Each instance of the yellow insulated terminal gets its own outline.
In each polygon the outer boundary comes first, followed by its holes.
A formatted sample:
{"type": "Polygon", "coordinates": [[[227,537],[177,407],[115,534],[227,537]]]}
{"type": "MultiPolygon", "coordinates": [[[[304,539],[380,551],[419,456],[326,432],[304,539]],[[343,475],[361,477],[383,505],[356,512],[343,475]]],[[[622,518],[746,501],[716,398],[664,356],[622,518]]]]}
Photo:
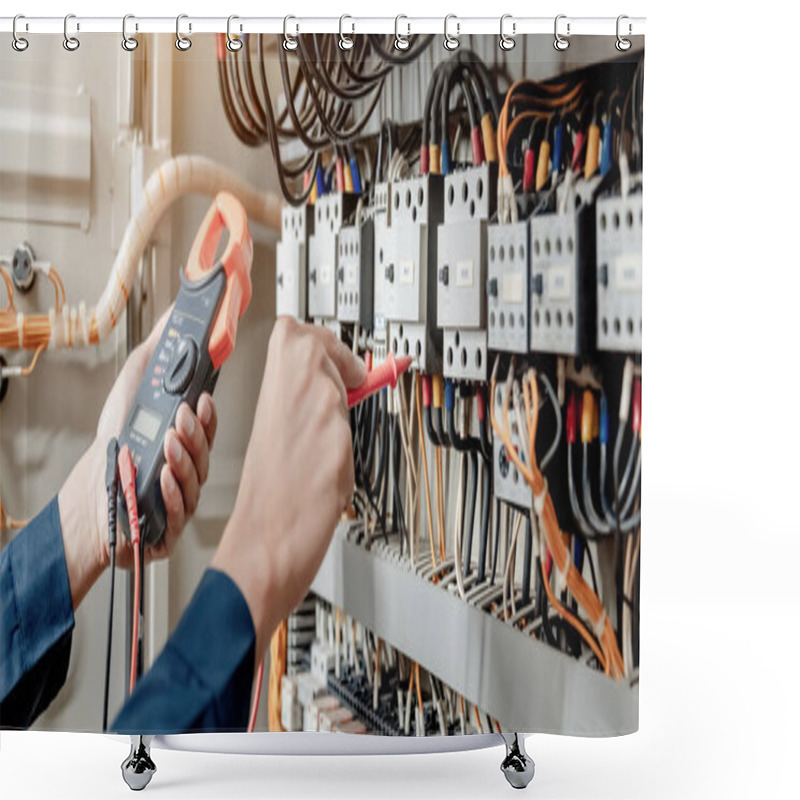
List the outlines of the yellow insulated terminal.
{"type": "Polygon", "coordinates": [[[538,193],[547,181],[550,158],[550,146],[549,141],[543,139],[540,146],[536,172],[535,189],[538,193]]]}
{"type": "Polygon", "coordinates": [[[490,113],[486,112],[481,119],[481,125],[483,142],[486,160],[488,162],[497,162],[497,152],[495,132],[493,127],[490,113]]]}
{"type": "Polygon", "coordinates": [[[581,442],[586,443],[591,442],[593,437],[594,420],[596,416],[595,402],[593,393],[589,390],[585,390],[583,394],[583,399],[581,421],[581,442]]]}
{"type": "Polygon", "coordinates": [[[437,374],[433,374],[433,404],[435,408],[442,408],[443,402],[443,382],[441,376],[437,374]]]}
{"type": "Polygon", "coordinates": [[[431,143],[429,150],[430,173],[435,175],[441,174],[441,151],[439,145],[431,143]]]}
{"type": "Polygon", "coordinates": [[[586,179],[590,178],[596,171],[598,167],[599,152],[600,146],[600,127],[595,123],[591,123],[588,130],[584,175],[586,179]]]}

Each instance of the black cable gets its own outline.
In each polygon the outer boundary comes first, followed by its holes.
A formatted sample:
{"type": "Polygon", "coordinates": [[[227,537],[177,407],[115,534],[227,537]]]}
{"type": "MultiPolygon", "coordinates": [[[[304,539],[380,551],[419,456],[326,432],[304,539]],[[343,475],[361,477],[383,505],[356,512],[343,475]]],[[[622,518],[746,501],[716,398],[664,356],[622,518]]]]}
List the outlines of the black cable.
{"type": "Polygon", "coordinates": [[[110,590],[105,667],[102,731],[106,732],[108,724],[108,709],[111,659],[113,632],[113,613],[115,588],[115,560],[117,517],[117,497],[119,489],[118,443],[115,437],[109,441],[107,452],[106,479],[107,501],[108,533],[111,572],[110,581],[110,590]]]}

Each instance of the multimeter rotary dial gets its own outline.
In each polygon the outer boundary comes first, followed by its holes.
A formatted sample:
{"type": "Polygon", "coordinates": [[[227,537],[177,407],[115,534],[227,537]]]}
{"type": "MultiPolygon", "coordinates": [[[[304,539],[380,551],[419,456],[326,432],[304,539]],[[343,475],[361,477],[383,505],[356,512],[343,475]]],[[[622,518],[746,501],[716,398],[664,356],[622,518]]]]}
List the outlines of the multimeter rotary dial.
{"type": "Polygon", "coordinates": [[[193,378],[198,361],[198,346],[192,338],[185,336],[179,340],[177,347],[166,368],[164,379],[164,390],[171,394],[180,394],[184,392],[193,378]]]}

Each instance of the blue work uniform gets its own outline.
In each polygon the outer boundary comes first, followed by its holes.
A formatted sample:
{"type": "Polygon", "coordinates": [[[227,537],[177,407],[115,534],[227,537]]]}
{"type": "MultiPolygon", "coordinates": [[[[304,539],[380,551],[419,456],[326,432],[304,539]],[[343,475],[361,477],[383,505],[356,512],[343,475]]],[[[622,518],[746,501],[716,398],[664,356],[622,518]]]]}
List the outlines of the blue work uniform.
{"type": "MultiPolygon", "coordinates": [[[[207,568],[179,624],[148,673],[141,678],[111,727],[112,732],[136,734],[198,731],[240,731],[246,729],[255,661],[255,631],[247,603],[235,583],[225,573],[207,568]]],[[[75,622],[65,558],[57,497],[0,553],[0,728],[27,728],[47,708],[66,680],[75,622]]],[[[98,691],[98,728],[102,697],[98,691]]]]}

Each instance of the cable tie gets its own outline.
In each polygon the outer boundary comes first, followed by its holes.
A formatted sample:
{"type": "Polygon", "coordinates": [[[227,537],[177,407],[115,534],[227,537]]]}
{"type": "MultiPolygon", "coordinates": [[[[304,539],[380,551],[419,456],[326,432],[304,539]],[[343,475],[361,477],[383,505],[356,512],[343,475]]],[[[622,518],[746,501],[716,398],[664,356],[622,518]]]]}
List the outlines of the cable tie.
{"type": "Polygon", "coordinates": [[[19,349],[23,349],[23,342],[24,316],[24,312],[18,312],[16,322],[17,320],[17,325],[18,345],[19,349]]]}
{"type": "Polygon", "coordinates": [[[543,487],[541,493],[534,493],[533,496],[534,510],[539,518],[542,516],[544,506],[548,490],[547,480],[544,479],[543,487]]]}
{"type": "Polygon", "coordinates": [[[556,565],[556,593],[560,594],[567,589],[567,576],[571,562],[571,559],[568,551],[567,551],[565,564],[563,570],[556,565]]]}
{"type": "Polygon", "coordinates": [[[602,639],[604,632],[605,628],[605,624],[608,616],[606,611],[604,608],[601,615],[598,620],[592,623],[593,631],[598,639],[602,639]]]}
{"type": "Polygon", "coordinates": [[[86,317],[86,306],[85,301],[82,300],[79,304],[78,310],[78,314],[81,325],[83,339],[82,344],[86,347],[89,343],[89,329],[86,317]]]}

